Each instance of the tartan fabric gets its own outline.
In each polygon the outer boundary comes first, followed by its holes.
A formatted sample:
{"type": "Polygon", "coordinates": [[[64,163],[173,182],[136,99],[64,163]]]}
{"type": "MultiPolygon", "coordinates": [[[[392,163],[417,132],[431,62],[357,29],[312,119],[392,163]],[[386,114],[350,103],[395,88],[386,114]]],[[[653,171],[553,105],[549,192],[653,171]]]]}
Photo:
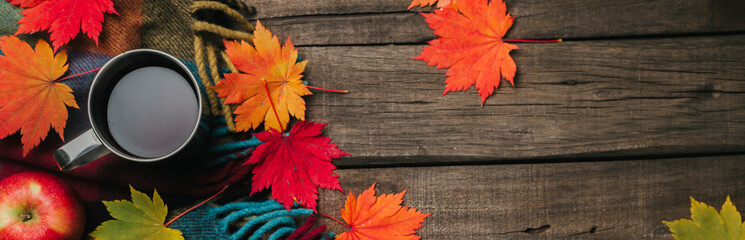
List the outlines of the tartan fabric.
{"type": "MultiPolygon", "coordinates": [[[[88,233],[103,221],[110,218],[101,200],[129,199],[128,184],[143,192],[151,193],[155,187],[163,196],[170,209],[190,205],[198,198],[213,194],[226,185],[244,181],[250,173],[250,168],[242,167],[238,161],[231,161],[209,168],[199,164],[188,164],[166,165],[138,163],[124,160],[112,154],[80,168],[67,172],[60,172],[51,154],[55,150],[65,143],[51,130],[47,137],[24,158],[22,154],[19,133],[0,139],[0,179],[15,173],[30,170],[41,170],[60,176],[76,189],[86,205],[88,233]]],[[[191,28],[192,19],[188,10],[192,0],[113,0],[119,15],[106,14],[98,46],[84,34],[80,34],[62,49],[68,50],[69,69],[66,75],[71,75],[99,67],[114,56],[128,50],[140,48],[151,48],[169,53],[185,61],[189,66],[193,66],[193,32],[191,28]]],[[[72,140],[90,127],[87,116],[87,101],[88,91],[95,73],[69,79],[64,82],[72,88],[80,109],[68,108],[69,115],[64,134],[64,140],[72,140]]],[[[21,16],[20,9],[4,0],[0,0],[0,34],[11,35],[15,33],[21,16]]],[[[40,38],[48,40],[48,33],[42,32],[31,35],[20,35],[20,37],[33,45],[40,38]]],[[[195,77],[199,77],[192,68],[195,77]]]]}

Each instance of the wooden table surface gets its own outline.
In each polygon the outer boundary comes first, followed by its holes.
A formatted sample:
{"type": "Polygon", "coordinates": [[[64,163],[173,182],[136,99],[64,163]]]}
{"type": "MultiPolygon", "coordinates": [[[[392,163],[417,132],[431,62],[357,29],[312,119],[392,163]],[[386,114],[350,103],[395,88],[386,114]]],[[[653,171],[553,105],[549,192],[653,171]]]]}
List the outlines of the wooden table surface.
{"type": "MultiPolygon", "coordinates": [[[[483,108],[474,89],[443,95],[445,72],[413,59],[435,35],[417,11],[432,11],[432,7],[407,11],[410,0],[243,0],[257,9],[256,18],[283,40],[290,36],[304,59],[309,60],[304,79],[314,86],[350,90],[349,94],[317,92],[307,98],[307,119],[318,122],[329,122],[325,132],[341,148],[354,156],[335,160],[343,188],[357,194],[377,181],[378,192],[391,193],[408,189],[404,204],[432,214],[417,233],[425,239],[672,239],[662,221],[689,217],[690,196],[719,208],[728,194],[736,205],[745,209],[745,0],[507,0],[508,11],[517,18],[506,39],[564,39],[560,44],[522,44],[512,53],[518,68],[514,89],[504,82],[483,108]]],[[[323,190],[320,197],[319,211],[338,217],[346,194],[323,190]]]]}

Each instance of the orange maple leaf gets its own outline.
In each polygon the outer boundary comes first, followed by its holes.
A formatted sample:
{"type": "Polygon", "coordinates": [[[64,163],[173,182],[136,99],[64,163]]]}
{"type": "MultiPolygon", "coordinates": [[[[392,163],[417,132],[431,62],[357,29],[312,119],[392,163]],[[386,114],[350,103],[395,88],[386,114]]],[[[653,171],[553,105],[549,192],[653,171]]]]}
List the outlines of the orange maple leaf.
{"type": "Polygon", "coordinates": [[[254,32],[253,47],[244,41],[224,41],[229,60],[243,73],[231,73],[225,74],[224,79],[214,87],[220,97],[225,98],[225,104],[241,104],[234,110],[237,131],[246,131],[257,128],[263,121],[266,130],[273,129],[284,131],[291,115],[301,120],[305,120],[305,102],[301,96],[312,94],[301,80],[307,61],[297,62],[298,54],[289,37],[284,46],[280,46],[278,38],[274,36],[257,21],[256,28],[254,32]],[[272,108],[272,104],[276,109],[276,115],[272,108]]]}
{"type": "Polygon", "coordinates": [[[455,4],[455,0],[412,0],[412,2],[408,8],[406,9],[410,9],[417,6],[422,7],[433,5],[436,1],[438,3],[436,8],[452,8],[457,9],[457,5],[455,4]]]}
{"type": "Polygon", "coordinates": [[[414,208],[404,207],[401,206],[403,196],[407,190],[397,194],[385,194],[375,198],[374,184],[356,198],[350,193],[346,201],[345,206],[341,211],[341,215],[345,222],[349,224],[350,230],[337,236],[336,239],[350,240],[355,239],[366,239],[395,240],[400,239],[411,240],[420,239],[420,237],[415,235],[415,230],[423,226],[421,224],[430,213],[423,214],[414,208]]]}
{"type": "Polygon", "coordinates": [[[413,59],[422,60],[438,68],[449,68],[446,74],[446,86],[443,96],[449,92],[466,90],[475,84],[481,98],[482,106],[487,98],[498,88],[502,77],[506,79],[514,86],[514,78],[516,71],[516,64],[508,52],[519,47],[501,40],[513,23],[514,18],[506,12],[506,4],[501,0],[473,0],[459,2],[457,11],[450,8],[437,9],[432,13],[422,13],[426,21],[439,37],[429,42],[430,46],[424,47],[423,52],[413,59]]]}
{"type": "Polygon", "coordinates": [[[62,83],[56,82],[68,69],[66,52],[63,50],[55,55],[49,44],[41,39],[37,44],[35,50],[28,44],[13,36],[2,36],[0,40],[0,50],[5,55],[0,57],[0,138],[3,138],[20,130],[24,156],[47,136],[51,125],[64,141],[63,133],[68,115],[66,106],[78,108],[70,87],[62,83]]]}

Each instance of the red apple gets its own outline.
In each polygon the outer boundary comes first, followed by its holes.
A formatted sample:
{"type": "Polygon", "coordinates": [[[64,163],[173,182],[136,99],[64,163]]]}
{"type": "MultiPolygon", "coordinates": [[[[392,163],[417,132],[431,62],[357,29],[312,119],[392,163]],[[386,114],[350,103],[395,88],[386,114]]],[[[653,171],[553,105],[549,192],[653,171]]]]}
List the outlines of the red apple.
{"type": "Polygon", "coordinates": [[[76,240],[81,238],[85,224],[85,215],[81,201],[74,190],[57,177],[46,173],[29,171],[16,174],[8,177],[0,181],[0,240],[19,240],[23,239],[46,240],[76,240]]]}

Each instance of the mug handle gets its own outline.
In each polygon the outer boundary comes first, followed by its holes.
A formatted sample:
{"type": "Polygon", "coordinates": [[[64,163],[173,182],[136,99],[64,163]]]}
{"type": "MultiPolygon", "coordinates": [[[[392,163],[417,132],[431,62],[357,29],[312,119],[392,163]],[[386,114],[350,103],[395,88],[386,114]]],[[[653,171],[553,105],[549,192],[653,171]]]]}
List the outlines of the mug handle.
{"type": "Polygon", "coordinates": [[[105,146],[94,132],[93,129],[89,129],[84,133],[71,141],[67,143],[53,153],[53,156],[59,166],[60,170],[65,171],[71,170],[91,162],[112,152],[105,146]]]}

